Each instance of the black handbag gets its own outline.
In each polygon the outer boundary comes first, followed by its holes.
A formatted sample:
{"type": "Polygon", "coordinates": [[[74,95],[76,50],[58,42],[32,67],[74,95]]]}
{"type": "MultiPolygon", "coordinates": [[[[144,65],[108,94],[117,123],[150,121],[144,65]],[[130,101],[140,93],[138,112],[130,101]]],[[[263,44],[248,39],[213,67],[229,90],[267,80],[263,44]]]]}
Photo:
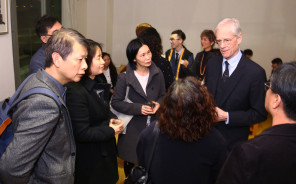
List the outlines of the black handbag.
{"type": "Polygon", "coordinates": [[[151,183],[148,172],[150,168],[151,163],[153,156],[154,151],[157,139],[159,134],[159,130],[157,124],[157,120],[156,122],[153,130],[152,143],[151,148],[149,153],[148,155],[147,166],[146,170],[145,168],[141,166],[137,166],[133,167],[129,175],[125,178],[124,183],[125,184],[147,184],[151,183]]]}

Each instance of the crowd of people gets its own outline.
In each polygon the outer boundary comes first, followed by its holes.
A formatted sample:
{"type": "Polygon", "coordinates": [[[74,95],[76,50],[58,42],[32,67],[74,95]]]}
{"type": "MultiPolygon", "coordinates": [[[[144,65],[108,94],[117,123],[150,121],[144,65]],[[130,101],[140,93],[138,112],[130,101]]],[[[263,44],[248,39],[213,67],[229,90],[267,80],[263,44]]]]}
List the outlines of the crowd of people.
{"type": "Polygon", "coordinates": [[[0,159],[0,183],[15,184],[23,183],[82,184],[100,183],[114,184],[119,180],[117,157],[124,159],[124,170],[126,177],[137,164],[146,167],[155,125],[159,130],[149,171],[149,177],[152,183],[160,184],[171,183],[199,183],[203,184],[224,183],[294,183],[296,179],[295,173],[296,133],[296,62],[283,63],[279,57],[272,60],[272,76],[267,80],[265,70],[251,59],[253,52],[249,49],[242,51],[239,47],[242,41],[242,33],[239,21],[234,18],[226,18],[220,21],[214,30],[205,30],[200,34],[202,51],[195,55],[184,46],[186,34],[179,29],[172,32],[170,38],[171,48],[163,54],[162,40],[157,30],[146,22],[136,27],[136,37],[129,42],[126,49],[127,64],[126,71],[118,75],[110,54],[103,51],[101,44],[85,37],[73,29],[63,28],[57,19],[45,15],[36,23],[36,32],[42,42],[42,46],[31,59],[30,70],[33,74],[23,88],[21,94],[33,88],[40,87],[47,88],[57,95],[62,103],[60,108],[51,97],[40,94],[34,94],[23,100],[13,109],[13,139],[0,159]],[[249,129],[251,125],[264,121],[269,113],[272,117],[272,127],[248,142],[249,129]],[[124,122],[111,112],[110,107],[119,112],[132,117],[128,122],[124,122]],[[220,49],[213,48],[216,43],[220,49]],[[115,138],[118,134],[117,144],[115,138]]]}

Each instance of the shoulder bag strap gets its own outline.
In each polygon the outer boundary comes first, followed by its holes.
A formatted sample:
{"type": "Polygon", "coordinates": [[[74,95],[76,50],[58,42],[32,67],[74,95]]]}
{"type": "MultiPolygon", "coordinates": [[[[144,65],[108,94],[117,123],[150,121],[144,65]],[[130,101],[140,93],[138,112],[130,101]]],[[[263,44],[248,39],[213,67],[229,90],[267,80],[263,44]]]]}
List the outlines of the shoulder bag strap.
{"type": "Polygon", "coordinates": [[[157,119],[153,130],[152,141],[151,147],[150,151],[148,155],[147,166],[146,171],[147,169],[147,173],[146,173],[147,175],[150,168],[152,160],[154,153],[156,143],[159,133],[158,122],[157,119]]]}

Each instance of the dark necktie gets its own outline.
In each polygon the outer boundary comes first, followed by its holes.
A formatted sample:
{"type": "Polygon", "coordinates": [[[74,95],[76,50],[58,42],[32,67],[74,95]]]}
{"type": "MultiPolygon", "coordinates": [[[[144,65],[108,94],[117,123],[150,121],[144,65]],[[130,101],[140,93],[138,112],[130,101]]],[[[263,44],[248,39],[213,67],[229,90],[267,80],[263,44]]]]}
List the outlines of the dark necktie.
{"type": "Polygon", "coordinates": [[[228,69],[229,64],[226,60],[225,63],[225,70],[222,76],[223,81],[226,82],[226,81],[229,77],[229,67],[228,69]]]}
{"type": "Polygon", "coordinates": [[[176,60],[175,65],[177,68],[179,63],[178,60],[179,54],[177,52],[176,54],[176,60]]]}

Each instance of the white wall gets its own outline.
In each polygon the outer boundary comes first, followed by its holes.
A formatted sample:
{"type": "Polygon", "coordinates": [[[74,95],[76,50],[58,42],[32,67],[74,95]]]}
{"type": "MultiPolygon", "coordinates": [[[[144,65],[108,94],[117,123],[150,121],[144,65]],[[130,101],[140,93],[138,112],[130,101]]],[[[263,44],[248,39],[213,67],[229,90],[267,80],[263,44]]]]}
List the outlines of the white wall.
{"type": "Polygon", "coordinates": [[[139,0],[126,0],[122,1],[118,0],[64,0],[75,4],[73,20],[76,23],[72,26],[83,33],[87,37],[95,40],[104,44],[103,49],[111,54],[115,64],[127,64],[125,52],[126,47],[129,41],[136,37],[135,32],[135,27],[140,23],[147,22],[157,29],[162,37],[164,51],[170,48],[169,39],[170,33],[176,29],[182,29],[185,33],[187,37],[184,45],[195,54],[201,50],[200,43],[200,33],[205,29],[215,29],[216,24],[225,17],[234,17],[240,20],[241,25],[243,32],[243,40],[240,48],[243,50],[248,48],[252,49],[254,53],[253,60],[260,64],[266,71],[268,78],[271,71],[270,61],[276,57],[281,57],[285,63],[296,59],[296,21],[294,21],[296,5],[296,0],[247,0],[188,0],[184,1],[174,0],[151,0],[147,1],[139,0]]]}
{"type": "Polygon", "coordinates": [[[295,18],[296,0],[286,0],[282,1],[278,0],[218,0],[188,0],[184,1],[174,0],[151,0],[147,1],[135,0],[126,0],[124,1],[114,1],[113,38],[113,45],[112,49],[113,57],[113,61],[117,63],[128,63],[125,54],[125,49],[129,41],[135,37],[135,27],[142,22],[147,22],[157,29],[162,36],[164,51],[170,48],[169,39],[170,33],[174,30],[179,28],[183,30],[187,37],[185,44],[195,55],[200,49],[200,33],[205,29],[215,29],[216,24],[225,17],[234,17],[240,20],[241,25],[243,32],[243,40],[240,48],[243,50],[250,47],[254,53],[253,60],[260,64],[266,71],[268,77],[271,70],[270,62],[273,58],[280,57],[286,62],[296,59],[296,23],[295,18]]]}
{"type": "Polygon", "coordinates": [[[11,21],[10,12],[10,0],[9,0],[7,4],[8,4],[8,26],[9,26],[8,30],[9,34],[0,35],[0,57],[1,55],[0,62],[0,87],[1,85],[0,94],[0,101],[1,101],[7,97],[11,96],[14,93],[15,89],[15,84],[13,62],[12,45],[11,30],[10,19],[11,21]]]}

